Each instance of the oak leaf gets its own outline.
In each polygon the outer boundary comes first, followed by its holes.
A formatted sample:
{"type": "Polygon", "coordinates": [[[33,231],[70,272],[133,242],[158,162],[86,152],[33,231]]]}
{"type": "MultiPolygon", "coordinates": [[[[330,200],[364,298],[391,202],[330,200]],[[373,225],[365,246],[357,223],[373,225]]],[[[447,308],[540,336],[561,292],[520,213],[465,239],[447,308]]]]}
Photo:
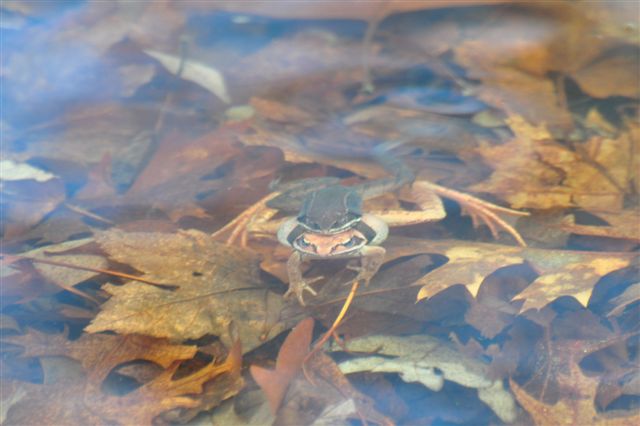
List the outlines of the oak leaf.
{"type": "MultiPolygon", "coordinates": [[[[225,361],[219,364],[213,362],[193,373],[178,379],[173,379],[180,362],[172,362],[167,369],[151,381],[125,395],[119,396],[107,394],[90,379],[86,382],[78,379],[59,382],[54,385],[39,385],[28,383],[13,382],[7,395],[2,397],[12,401],[6,412],[7,424],[40,424],[44,422],[52,424],[126,424],[151,425],[156,417],[170,410],[181,409],[194,409],[203,405],[201,398],[206,385],[211,381],[218,382],[229,392],[222,390],[218,392],[223,399],[237,393],[240,384],[241,350],[239,344],[235,344],[225,361]],[[218,380],[226,375],[233,378],[232,387],[228,380],[218,380]]],[[[98,356],[94,356],[95,364],[90,367],[101,371],[106,370],[106,364],[113,364],[117,357],[105,357],[105,361],[98,356]]],[[[138,338],[131,340],[125,337],[113,337],[125,343],[123,347],[115,346],[117,353],[125,357],[124,349],[138,338]]],[[[148,343],[159,342],[167,348],[168,344],[149,338],[141,338],[148,339],[142,350],[149,349],[148,343]]],[[[190,351],[193,347],[180,346],[190,351]]],[[[85,352],[86,347],[77,349],[85,352]]],[[[163,357],[158,351],[155,356],[163,357]]]]}
{"type": "Polygon", "coordinates": [[[176,360],[185,360],[193,358],[197,350],[196,346],[171,344],[165,339],[159,339],[147,336],[137,335],[130,335],[126,336],[99,334],[83,334],[79,339],[69,340],[67,333],[52,335],[43,333],[31,328],[25,335],[3,337],[3,342],[18,345],[24,348],[20,357],[47,357],[64,356],[77,360],[88,374],[88,383],[98,389],[111,370],[121,364],[136,360],[144,360],[153,362],[165,368],[170,367],[176,360]]]}
{"type": "Polygon", "coordinates": [[[511,389],[519,403],[532,417],[536,425],[544,426],[559,425],[596,425],[619,426],[630,426],[640,423],[640,413],[636,413],[629,416],[613,416],[617,413],[606,414],[597,412],[594,402],[599,379],[585,375],[576,361],[569,363],[568,372],[557,377],[562,386],[566,388],[563,398],[552,405],[546,404],[532,397],[513,380],[510,380],[511,389]]]}
{"type": "Polygon", "coordinates": [[[520,312],[532,308],[540,309],[560,296],[572,296],[584,306],[587,306],[593,287],[604,275],[628,266],[638,261],[635,253],[608,253],[542,249],[502,246],[493,244],[442,240],[426,242],[404,238],[393,238],[387,244],[387,262],[402,256],[428,253],[439,254],[447,258],[448,262],[428,273],[410,285],[422,287],[416,299],[421,300],[432,296],[456,284],[463,284],[475,298],[481,285],[488,275],[502,267],[526,263],[540,275],[521,292],[514,296],[512,300],[524,300],[520,312]]]}

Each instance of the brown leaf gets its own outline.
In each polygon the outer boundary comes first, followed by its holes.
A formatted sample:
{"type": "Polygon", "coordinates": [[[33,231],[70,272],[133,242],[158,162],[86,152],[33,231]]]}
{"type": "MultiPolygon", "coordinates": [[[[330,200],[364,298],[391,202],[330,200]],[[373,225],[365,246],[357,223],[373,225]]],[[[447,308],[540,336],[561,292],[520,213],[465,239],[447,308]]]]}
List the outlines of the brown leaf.
{"type": "Polygon", "coordinates": [[[39,182],[31,179],[21,180],[3,180],[1,189],[2,203],[2,214],[3,218],[2,225],[3,238],[9,239],[20,235],[39,222],[65,200],[66,196],[63,181],[57,178],[43,182],[39,182]]]}
{"type": "MultiPolygon", "coordinates": [[[[159,208],[168,213],[175,222],[184,216],[208,217],[209,213],[202,207],[202,194],[212,194],[219,198],[226,194],[225,190],[230,187],[236,190],[231,194],[238,196],[246,193],[248,189],[255,190],[266,189],[268,182],[264,176],[270,176],[282,160],[281,152],[274,150],[251,148],[240,149],[235,143],[237,137],[249,130],[239,125],[228,125],[193,141],[181,141],[176,137],[167,138],[160,145],[147,166],[141,173],[134,184],[121,200],[122,203],[141,204],[159,208]],[[246,187],[240,191],[236,187],[246,187]]],[[[247,201],[226,202],[227,205],[238,205],[247,201]]]]}
{"type": "Polygon", "coordinates": [[[564,230],[576,234],[623,239],[627,239],[635,241],[640,241],[640,213],[638,210],[625,209],[619,212],[600,212],[596,213],[597,217],[608,223],[605,225],[588,225],[576,224],[574,215],[567,216],[563,221],[561,227],[564,230]]]}
{"type": "Polygon", "coordinates": [[[504,28],[499,25],[487,30],[485,34],[479,34],[477,38],[471,38],[461,44],[455,49],[457,61],[467,69],[470,77],[481,80],[482,84],[477,89],[477,96],[482,100],[506,113],[519,115],[534,123],[545,123],[554,129],[558,128],[565,131],[573,127],[572,118],[568,110],[559,105],[558,96],[553,82],[545,76],[532,73],[528,69],[523,70],[518,67],[518,62],[534,64],[545,63],[547,53],[539,44],[541,40],[521,40],[527,36],[536,38],[543,37],[535,27],[538,23],[529,21],[530,15],[526,21],[522,19],[507,23],[512,28],[504,28]],[[504,37],[511,32],[515,37],[504,37]],[[528,29],[523,32],[522,24],[528,29]]]}
{"type": "Polygon", "coordinates": [[[3,256],[3,263],[6,264],[10,262],[12,266],[3,268],[0,277],[2,280],[2,286],[0,286],[0,293],[1,305],[18,303],[26,303],[39,297],[46,294],[55,294],[60,290],[50,282],[42,277],[32,264],[28,261],[11,260],[8,256],[3,256]]]}
{"type": "MultiPolygon", "coordinates": [[[[6,297],[21,296],[20,304],[44,294],[52,294],[64,289],[81,297],[89,299],[98,304],[96,300],[74,287],[76,285],[97,276],[97,272],[50,265],[37,262],[30,263],[29,259],[20,260],[15,264],[9,266],[7,261],[8,257],[4,256],[7,267],[3,270],[3,284],[0,290],[0,294],[6,297]],[[8,273],[16,270],[20,272],[12,274],[8,273]]],[[[106,259],[100,256],[77,253],[68,253],[73,250],[80,248],[91,241],[88,239],[79,239],[42,247],[19,254],[27,258],[58,261],[89,268],[103,268],[107,265],[106,259]]],[[[17,255],[14,259],[21,259],[17,255]]],[[[9,299],[9,303],[16,302],[9,299]]]]}
{"type": "MultiPolygon", "coordinates": [[[[240,374],[241,352],[240,345],[234,345],[225,362],[218,364],[212,363],[191,374],[176,380],[172,379],[180,363],[175,362],[152,381],[123,396],[106,395],[100,388],[81,381],[65,382],[54,385],[37,385],[24,383],[16,384],[11,397],[14,401],[6,413],[7,424],[40,424],[44,422],[52,424],[126,424],[151,425],[156,417],[169,410],[194,408],[202,405],[201,399],[205,384],[213,380],[216,384],[220,377],[230,376],[235,378],[233,387],[226,379],[219,383],[230,392],[217,391],[224,398],[236,393],[241,382],[240,374]]],[[[147,349],[151,339],[138,353],[147,349]]],[[[94,356],[98,363],[102,362],[99,356],[94,356]]],[[[113,357],[106,362],[116,361],[113,357]]],[[[156,355],[162,357],[159,351],[156,355]]]]}
{"type": "Polygon", "coordinates": [[[84,334],[77,340],[69,340],[66,334],[50,335],[31,329],[24,335],[6,337],[2,341],[24,347],[21,357],[45,357],[64,356],[72,358],[80,362],[88,376],[88,384],[98,389],[104,380],[114,367],[129,361],[140,360],[151,361],[165,368],[170,367],[175,361],[190,359],[195,355],[197,348],[193,346],[169,344],[165,339],[157,339],[149,336],[133,335],[126,336],[99,334],[94,335],[84,334]]]}
{"type": "MultiPolygon", "coordinates": [[[[549,76],[555,73],[574,75],[582,70],[587,75],[590,66],[595,67],[599,57],[607,57],[607,50],[615,50],[637,52],[637,29],[632,30],[625,36],[621,30],[626,20],[625,16],[634,16],[638,14],[637,5],[627,2],[600,4],[592,3],[585,8],[569,2],[534,2],[520,5],[516,8],[503,8],[498,16],[490,14],[466,33],[466,40],[462,40],[454,49],[456,60],[467,69],[468,76],[481,80],[482,84],[475,90],[479,98],[510,115],[521,115],[529,122],[546,125],[554,132],[567,133],[574,127],[573,117],[566,106],[561,87],[549,76]]],[[[587,87],[589,92],[599,94],[637,91],[637,83],[632,83],[633,66],[621,67],[615,72],[626,82],[618,84],[610,74],[587,87]]]]}
{"type": "Polygon", "coordinates": [[[598,379],[586,376],[575,361],[569,364],[569,370],[558,378],[568,389],[564,398],[552,405],[545,404],[531,396],[514,381],[510,380],[511,389],[521,406],[531,415],[536,425],[596,425],[629,426],[638,424],[640,420],[640,412],[622,417],[614,416],[616,414],[602,414],[597,412],[594,403],[598,379]]]}
{"type": "Polygon", "coordinates": [[[562,208],[579,206],[589,210],[617,211],[622,208],[625,188],[631,176],[627,161],[620,162],[620,156],[628,155],[631,151],[630,138],[625,134],[614,140],[601,140],[596,138],[588,142],[587,146],[594,145],[593,156],[588,158],[554,141],[544,125],[532,126],[520,117],[515,116],[507,120],[516,137],[508,143],[494,146],[481,146],[478,150],[483,159],[495,169],[489,179],[472,186],[469,190],[493,193],[510,203],[513,208],[532,208],[541,209],[562,208]],[[612,179],[606,170],[615,170],[619,178],[612,179]],[[620,167],[624,169],[620,175],[620,167]]]}
{"type": "Polygon", "coordinates": [[[253,365],[250,370],[253,377],[266,395],[273,413],[276,413],[286,393],[288,387],[293,378],[300,373],[305,358],[309,352],[309,346],[311,341],[314,322],[312,318],[307,318],[294,327],[285,340],[278,353],[275,370],[270,370],[259,366],[253,365]]]}
{"type": "Polygon", "coordinates": [[[161,142],[146,166],[141,172],[134,183],[125,195],[125,202],[140,204],[145,204],[165,210],[175,221],[186,214],[198,217],[205,216],[206,212],[196,203],[197,195],[217,188],[220,183],[216,180],[205,180],[204,177],[213,173],[216,169],[238,153],[237,149],[232,146],[234,136],[232,128],[226,128],[203,136],[195,140],[189,141],[180,140],[176,135],[170,135],[161,142]]]}
{"type": "Polygon", "coordinates": [[[576,72],[573,76],[583,91],[595,98],[604,98],[612,96],[624,96],[632,98],[636,98],[640,97],[640,86],[637,73],[640,63],[640,57],[637,47],[627,46],[606,51],[604,55],[596,59],[592,62],[576,72]]]}
{"type": "Polygon", "coordinates": [[[489,275],[483,282],[475,299],[472,299],[471,304],[465,315],[465,320],[481,332],[482,336],[493,339],[506,327],[512,324],[519,309],[519,302],[511,302],[511,299],[529,285],[538,275],[528,266],[515,266],[511,267],[501,268],[494,273],[489,275]]]}
{"type": "MultiPolygon", "coordinates": [[[[152,424],[153,419],[160,414],[169,410],[178,408],[185,409],[199,407],[201,403],[200,398],[206,383],[227,374],[234,378],[234,382],[241,382],[240,371],[242,349],[237,341],[224,362],[220,364],[212,362],[203,368],[185,377],[174,380],[173,377],[180,364],[176,363],[151,382],[144,385],[132,392],[127,394],[125,398],[113,397],[106,398],[103,417],[115,420],[123,424],[139,424],[143,425],[152,424]]],[[[236,385],[230,389],[229,396],[221,392],[222,400],[236,394],[240,387],[236,385]]],[[[225,387],[229,384],[222,382],[225,387]]]]}
{"type": "Polygon", "coordinates": [[[96,240],[112,259],[127,264],[145,273],[144,277],[155,282],[179,286],[175,292],[135,282],[129,282],[121,286],[107,284],[102,288],[113,296],[102,306],[102,310],[86,329],[92,333],[109,330],[125,334],[136,333],[175,340],[196,339],[208,334],[218,335],[229,345],[228,327],[231,320],[236,323],[244,350],[250,350],[262,342],[266,334],[279,332],[284,328],[275,318],[281,310],[282,297],[267,290],[258,278],[258,258],[249,251],[214,242],[206,234],[193,230],[175,234],[147,233],[129,233],[113,230],[98,235],[96,240]]]}
{"type": "Polygon", "coordinates": [[[263,117],[275,122],[284,123],[291,123],[307,125],[311,124],[315,122],[314,116],[301,109],[272,100],[256,97],[252,97],[250,100],[250,105],[263,117]]]}
{"type": "Polygon", "coordinates": [[[501,246],[492,244],[454,241],[423,241],[405,238],[393,238],[386,244],[388,261],[404,256],[429,253],[440,254],[448,258],[448,262],[425,275],[410,286],[422,286],[417,297],[418,300],[430,297],[456,284],[463,284],[475,298],[485,277],[501,267],[528,263],[540,276],[511,300],[525,300],[520,311],[536,308],[540,309],[560,296],[572,296],[586,307],[593,287],[604,275],[623,268],[637,261],[637,256],[633,253],[608,253],[555,250],[501,246]]]}
{"type": "Polygon", "coordinates": [[[283,405],[278,412],[274,424],[280,425],[299,424],[335,424],[340,420],[345,421],[356,418],[372,422],[381,425],[390,425],[394,423],[376,410],[371,399],[356,389],[342,373],[336,363],[327,355],[322,352],[317,352],[309,359],[305,367],[308,377],[301,375],[296,376],[290,386],[283,405]]]}

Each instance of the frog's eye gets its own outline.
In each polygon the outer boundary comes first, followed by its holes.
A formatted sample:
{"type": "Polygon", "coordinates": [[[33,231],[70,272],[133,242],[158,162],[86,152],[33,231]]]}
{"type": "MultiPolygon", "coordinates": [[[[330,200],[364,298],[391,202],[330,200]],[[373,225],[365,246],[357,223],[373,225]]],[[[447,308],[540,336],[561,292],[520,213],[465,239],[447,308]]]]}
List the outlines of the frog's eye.
{"type": "Polygon", "coordinates": [[[353,236],[355,237],[352,237],[347,241],[341,244],[346,248],[351,248],[356,246],[360,244],[363,240],[360,238],[353,236]]]}
{"type": "Polygon", "coordinates": [[[307,241],[304,237],[300,237],[299,239],[298,237],[297,243],[300,247],[305,248],[309,248],[312,244],[307,241]]]}

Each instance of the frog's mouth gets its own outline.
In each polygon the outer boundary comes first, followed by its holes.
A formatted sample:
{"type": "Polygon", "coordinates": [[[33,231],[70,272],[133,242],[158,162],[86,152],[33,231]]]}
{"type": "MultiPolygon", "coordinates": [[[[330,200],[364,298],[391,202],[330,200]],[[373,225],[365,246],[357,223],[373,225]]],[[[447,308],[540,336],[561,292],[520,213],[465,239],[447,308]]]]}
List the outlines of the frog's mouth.
{"type": "Polygon", "coordinates": [[[367,239],[361,232],[354,228],[335,234],[323,234],[308,232],[303,233],[293,241],[293,247],[300,251],[314,256],[327,257],[339,256],[355,252],[363,247],[367,244],[367,239]]]}

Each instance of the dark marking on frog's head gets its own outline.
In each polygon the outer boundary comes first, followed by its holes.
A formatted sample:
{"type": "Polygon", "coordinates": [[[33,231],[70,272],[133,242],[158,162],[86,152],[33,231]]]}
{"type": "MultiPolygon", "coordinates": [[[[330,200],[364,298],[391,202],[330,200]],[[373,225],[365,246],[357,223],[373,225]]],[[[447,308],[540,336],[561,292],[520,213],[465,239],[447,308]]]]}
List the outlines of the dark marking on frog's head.
{"type": "Polygon", "coordinates": [[[314,232],[325,234],[335,234],[351,228],[359,222],[362,216],[362,198],[357,192],[347,187],[335,185],[311,193],[304,201],[297,219],[299,223],[307,229],[314,232]]]}

